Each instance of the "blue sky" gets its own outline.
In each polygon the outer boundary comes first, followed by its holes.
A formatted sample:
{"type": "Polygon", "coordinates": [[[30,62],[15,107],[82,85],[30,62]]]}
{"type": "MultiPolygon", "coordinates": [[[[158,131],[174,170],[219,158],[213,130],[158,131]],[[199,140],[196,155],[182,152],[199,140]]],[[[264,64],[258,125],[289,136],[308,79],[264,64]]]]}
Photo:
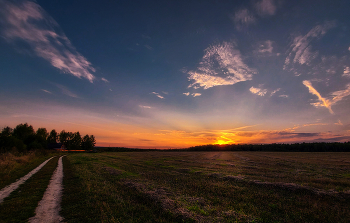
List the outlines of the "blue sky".
{"type": "Polygon", "coordinates": [[[112,1],[48,1],[0,0],[0,79],[0,124],[4,127],[27,122],[36,128],[43,127],[56,130],[79,131],[83,134],[95,134],[98,145],[122,146],[148,148],[157,147],[170,148],[206,144],[332,141],[350,141],[350,59],[350,25],[348,13],[350,6],[349,1],[297,1],[275,0],[227,1],[112,1]]]}

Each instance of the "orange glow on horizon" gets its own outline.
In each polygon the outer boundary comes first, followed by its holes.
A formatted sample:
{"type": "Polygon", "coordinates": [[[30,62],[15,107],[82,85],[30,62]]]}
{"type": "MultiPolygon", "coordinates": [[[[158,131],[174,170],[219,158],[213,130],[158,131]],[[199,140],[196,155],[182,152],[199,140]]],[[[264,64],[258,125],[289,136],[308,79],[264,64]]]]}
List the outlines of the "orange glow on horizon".
{"type": "Polygon", "coordinates": [[[222,140],[219,140],[213,144],[224,145],[229,144],[229,142],[227,141],[222,140]]]}

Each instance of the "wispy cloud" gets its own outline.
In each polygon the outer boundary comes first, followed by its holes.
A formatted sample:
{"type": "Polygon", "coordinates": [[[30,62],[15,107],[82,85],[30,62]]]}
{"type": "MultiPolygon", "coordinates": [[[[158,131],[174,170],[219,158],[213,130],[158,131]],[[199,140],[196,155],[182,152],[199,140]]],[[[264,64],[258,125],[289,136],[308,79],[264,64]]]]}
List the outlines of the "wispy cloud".
{"type": "Polygon", "coordinates": [[[152,47],[148,45],[144,45],[146,49],[147,48],[149,50],[153,50],[153,48],[152,47]]]}
{"type": "Polygon", "coordinates": [[[143,105],[139,105],[139,107],[147,109],[151,109],[153,107],[143,105]]]}
{"type": "Polygon", "coordinates": [[[276,93],[282,89],[280,88],[278,88],[276,89],[270,93],[270,96],[272,96],[276,93]]]}
{"type": "Polygon", "coordinates": [[[315,103],[310,103],[316,107],[327,107],[332,115],[334,113],[331,108],[331,106],[342,100],[346,97],[350,95],[350,84],[347,84],[345,89],[343,90],[336,91],[332,92],[328,98],[328,99],[322,97],[318,91],[313,87],[310,81],[305,80],[303,83],[305,86],[309,88],[309,92],[317,96],[319,101],[315,103]]]}
{"type": "Polygon", "coordinates": [[[326,34],[328,30],[334,27],[335,27],[335,22],[326,22],[322,25],[318,25],[313,28],[304,36],[298,36],[294,38],[293,42],[290,47],[288,55],[285,60],[284,68],[282,69],[286,70],[289,68],[291,64],[295,64],[295,63],[303,65],[310,65],[311,61],[317,57],[318,56],[318,52],[316,51],[312,52],[311,48],[311,42],[316,39],[318,39],[326,34]]]}
{"type": "Polygon", "coordinates": [[[190,96],[196,97],[201,96],[201,93],[192,93],[188,92],[186,93],[182,93],[187,96],[192,95],[190,96]]]}
{"type": "Polygon", "coordinates": [[[343,124],[339,119],[338,122],[334,123],[336,125],[341,125],[342,127],[343,124]]]}
{"type": "Polygon", "coordinates": [[[267,41],[260,42],[258,46],[258,53],[263,54],[270,54],[268,55],[272,54],[273,48],[272,44],[274,43],[270,40],[265,40],[267,41]]]}
{"type": "Polygon", "coordinates": [[[44,92],[50,94],[51,94],[53,93],[49,91],[44,89],[40,89],[44,92]]]}
{"type": "Polygon", "coordinates": [[[322,106],[328,108],[328,109],[331,114],[335,114],[334,113],[331,108],[331,103],[329,103],[329,101],[321,96],[319,92],[313,87],[310,81],[306,80],[304,80],[303,83],[309,90],[310,93],[316,95],[318,98],[318,102],[316,103],[310,103],[316,107],[318,107],[322,106]]]}
{"type": "Polygon", "coordinates": [[[342,76],[350,77],[350,67],[346,67],[345,66],[344,71],[342,76]]]}
{"type": "Polygon", "coordinates": [[[34,2],[25,0],[13,1],[0,0],[0,21],[2,24],[2,35],[7,41],[15,43],[20,40],[26,42],[37,56],[41,57],[48,61],[53,66],[65,73],[69,73],[79,78],[83,77],[87,79],[91,82],[96,78],[91,72],[96,72],[89,61],[77,51],[52,17],[46,13],[44,9],[34,2]]]}
{"type": "Polygon", "coordinates": [[[310,123],[308,124],[304,124],[303,127],[314,126],[324,126],[329,124],[323,123],[310,123]]]}
{"type": "Polygon", "coordinates": [[[257,1],[254,5],[255,9],[257,10],[258,14],[263,16],[266,15],[270,15],[270,16],[275,14],[277,9],[276,5],[274,0],[260,0],[262,1],[257,1]]]}
{"type": "Polygon", "coordinates": [[[337,103],[339,101],[343,100],[343,98],[349,96],[350,94],[350,84],[347,84],[346,87],[346,89],[333,92],[331,94],[332,97],[331,102],[333,104],[337,103]]]}
{"type": "Polygon", "coordinates": [[[80,98],[79,96],[72,92],[66,87],[62,85],[58,84],[55,85],[60,89],[62,93],[68,96],[75,98],[80,98]]]}
{"type": "Polygon", "coordinates": [[[235,25],[235,26],[238,30],[242,28],[243,27],[245,27],[255,23],[256,22],[256,18],[254,16],[248,9],[244,8],[244,9],[239,10],[235,12],[235,13],[231,18],[233,21],[235,25]]]}
{"type": "Polygon", "coordinates": [[[191,95],[194,97],[202,96],[201,95],[201,93],[192,93],[191,95]]]}
{"type": "Polygon", "coordinates": [[[250,90],[251,93],[261,96],[265,96],[267,92],[267,89],[256,88],[252,86],[249,90],[250,90]]]}
{"type": "Polygon", "coordinates": [[[110,83],[109,82],[107,79],[103,78],[100,79],[106,83],[110,83]]]}
{"type": "Polygon", "coordinates": [[[250,80],[252,79],[252,75],[257,73],[257,71],[247,66],[243,61],[240,51],[235,48],[233,43],[223,42],[222,44],[211,46],[207,48],[200,64],[196,71],[188,71],[189,77],[187,78],[191,81],[195,81],[189,86],[195,88],[202,87],[206,89],[216,86],[225,85],[232,85],[238,82],[250,80]]]}
{"type": "Polygon", "coordinates": [[[157,96],[159,98],[164,99],[164,97],[160,95],[160,94],[156,92],[152,92],[151,94],[153,94],[157,96]]]}

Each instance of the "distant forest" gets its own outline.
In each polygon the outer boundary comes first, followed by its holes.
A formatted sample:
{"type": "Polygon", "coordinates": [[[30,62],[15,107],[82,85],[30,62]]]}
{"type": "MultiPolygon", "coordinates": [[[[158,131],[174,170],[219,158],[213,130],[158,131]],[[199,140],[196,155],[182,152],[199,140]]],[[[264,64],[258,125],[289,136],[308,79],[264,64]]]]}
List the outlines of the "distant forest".
{"type": "Polygon", "coordinates": [[[305,143],[283,144],[242,144],[220,145],[213,145],[213,144],[197,146],[181,149],[139,149],[135,148],[115,147],[97,147],[96,149],[101,152],[127,152],[136,151],[140,152],[153,151],[162,151],[166,152],[175,151],[251,151],[284,152],[350,152],[350,142],[346,142],[342,143],[338,142],[333,142],[329,143],[323,142],[317,142],[313,143],[305,143]]]}
{"type": "Polygon", "coordinates": [[[208,145],[196,146],[185,149],[182,150],[187,151],[269,151],[274,152],[272,151],[285,152],[350,152],[350,141],[342,143],[338,142],[332,142],[328,143],[324,142],[304,143],[284,144],[243,144],[221,145],[208,145]]]}
{"type": "Polygon", "coordinates": [[[69,150],[92,150],[96,143],[95,137],[92,135],[86,135],[82,137],[79,132],[67,132],[63,130],[59,133],[54,129],[48,132],[46,128],[38,128],[36,132],[32,126],[26,123],[24,124],[19,124],[13,129],[7,126],[8,127],[3,128],[0,134],[0,152],[6,152],[15,150],[19,152],[25,152],[33,150],[43,150],[48,149],[63,148],[69,150]]]}

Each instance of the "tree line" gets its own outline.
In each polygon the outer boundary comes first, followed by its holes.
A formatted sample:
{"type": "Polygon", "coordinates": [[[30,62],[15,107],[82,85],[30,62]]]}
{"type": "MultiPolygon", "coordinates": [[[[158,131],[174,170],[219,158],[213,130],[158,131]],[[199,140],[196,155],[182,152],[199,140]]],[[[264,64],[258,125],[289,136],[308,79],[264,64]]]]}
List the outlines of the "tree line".
{"type": "Polygon", "coordinates": [[[64,148],[68,150],[92,150],[96,143],[95,137],[92,135],[86,135],[82,137],[79,132],[67,132],[63,130],[59,133],[54,129],[48,132],[46,128],[38,128],[36,132],[32,125],[24,124],[19,124],[13,129],[8,126],[3,128],[0,134],[0,152],[6,152],[15,149],[20,152],[24,152],[32,150],[43,149],[51,149],[55,148],[60,147],[64,148]]]}
{"type": "Polygon", "coordinates": [[[181,150],[186,151],[264,151],[275,152],[273,151],[280,152],[350,152],[350,141],[342,143],[340,142],[323,142],[301,143],[285,144],[281,143],[265,144],[241,144],[219,145],[212,145],[214,144],[206,145],[196,146],[181,150]]]}

